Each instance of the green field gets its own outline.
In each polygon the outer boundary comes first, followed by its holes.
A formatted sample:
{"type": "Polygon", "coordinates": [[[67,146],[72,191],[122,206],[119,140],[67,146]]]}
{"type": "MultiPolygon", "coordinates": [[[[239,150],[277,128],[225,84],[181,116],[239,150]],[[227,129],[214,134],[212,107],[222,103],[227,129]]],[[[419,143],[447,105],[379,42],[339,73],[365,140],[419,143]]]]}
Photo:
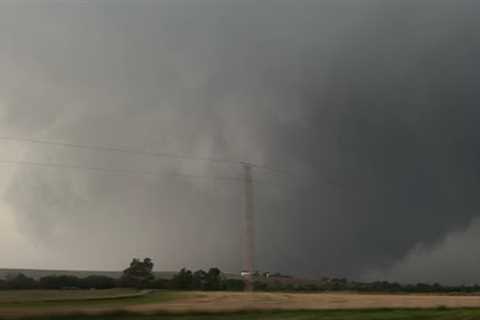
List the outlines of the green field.
{"type": "Polygon", "coordinates": [[[417,320],[471,320],[480,319],[480,309],[466,309],[450,310],[437,309],[433,310],[390,310],[338,311],[296,311],[274,312],[239,313],[215,315],[210,314],[198,315],[168,315],[146,316],[137,316],[125,314],[121,314],[108,316],[79,316],[57,317],[44,317],[35,319],[42,320],[114,320],[118,319],[129,320],[245,320],[249,319],[258,320],[417,320]]]}
{"type": "Polygon", "coordinates": [[[22,291],[12,290],[0,291],[0,306],[7,304],[38,302],[43,302],[63,300],[69,300],[102,299],[122,297],[128,297],[138,295],[138,291],[131,289],[112,289],[110,290],[20,290],[22,291]]]}
{"type": "Polygon", "coordinates": [[[119,307],[133,304],[137,305],[144,304],[159,303],[179,299],[183,296],[181,293],[168,292],[156,291],[158,292],[140,291],[129,289],[112,289],[110,290],[36,290],[14,291],[0,291],[0,312],[11,309],[51,309],[69,307],[75,308],[80,307],[119,307]]]}

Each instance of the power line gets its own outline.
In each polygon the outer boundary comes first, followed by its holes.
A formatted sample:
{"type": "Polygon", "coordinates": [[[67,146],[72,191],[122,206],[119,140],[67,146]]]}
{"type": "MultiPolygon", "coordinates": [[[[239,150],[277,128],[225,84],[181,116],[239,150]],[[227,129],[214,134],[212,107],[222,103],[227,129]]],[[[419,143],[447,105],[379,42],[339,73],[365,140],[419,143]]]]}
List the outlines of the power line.
{"type": "Polygon", "coordinates": [[[272,168],[268,166],[260,165],[252,163],[245,162],[243,163],[250,164],[250,166],[256,169],[260,169],[263,170],[271,172],[269,173],[274,173],[278,175],[287,176],[291,176],[291,173],[283,170],[275,169],[277,168],[272,168]]]}
{"type": "Polygon", "coordinates": [[[18,137],[4,136],[0,136],[0,140],[4,141],[19,142],[34,144],[47,145],[67,148],[71,148],[105,152],[113,152],[127,154],[146,156],[161,158],[166,158],[182,160],[197,161],[204,161],[214,163],[236,166],[241,166],[248,164],[255,168],[286,176],[290,175],[290,173],[264,165],[261,165],[243,161],[238,161],[226,159],[207,157],[199,157],[163,152],[153,152],[125,147],[93,145],[64,142],[55,141],[43,139],[35,139],[18,137]]]}
{"type": "Polygon", "coordinates": [[[73,164],[54,163],[29,161],[7,160],[0,159],[0,164],[11,165],[15,165],[39,167],[46,168],[69,169],[85,171],[91,171],[124,176],[163,176],[183,178],[215,180],[242,181],[242,179],[235,177],[227,177],[211,176],[197,175],[178,173],[163,173],[155,171],[146,171],[123,169],[110,168],[98,167],[90,167],[73,164]]]}
{"type": "Polygon", "coordinates": [[[82,144],[59,142],[50,140],[9,137],[0,137],[0,140],[18,142],[24,142],[34,144],[48,145],[72,148],[90,150],[94,151],[113,152],[146,156],[170,158],[175,159],[197,161],[206,161],[216,163],[221,163],[235,165],[239,165],[240,162],[226,159],[222,159],[206,157],[199,157],[161,152],[151,152],[143,150],[112,146],[106,146],[82,144]]]}

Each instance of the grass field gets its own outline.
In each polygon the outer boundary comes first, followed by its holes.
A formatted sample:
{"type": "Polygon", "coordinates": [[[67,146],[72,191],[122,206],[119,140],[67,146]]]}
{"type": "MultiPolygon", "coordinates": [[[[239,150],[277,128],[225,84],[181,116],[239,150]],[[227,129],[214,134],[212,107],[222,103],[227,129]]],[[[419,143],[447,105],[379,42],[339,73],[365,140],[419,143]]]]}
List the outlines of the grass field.
{"type": "Polygon", "coordinates": [[[132,289],[113,289],[109,290],[26,290],[18,291],[14,290],[0,291],[0,307],[13,304],[20,304],[41,302],[64,301],[87,300],[124,298],[131,297],[135,297],[142,293],[132,289]]]}
{"type": "Polygon", "coordinates": [[[173,300],[178,301],[188,294],[169,292],[158,292],[140,291],[125,289],[113,289],[111,290],[73,290],[75,291],[45,290],[9,291],[0,291],[0,319],[7,318],[12,318],[25,317],[29,318],[45,315],[60,315],[80,313],[85,313],[101,314],[123,310],[131,306],[136,306],[139,308],[144,305],[158,305],[173,300]]]}
{"type": "Polygon", "coordinates": [[[277,293],[175,292],[163,291],[149,292],[116,289],[103,291],[11,291],[0,292],[0,319],[25,317],[29,319],[107,319],[142,319],[149,320],[162,319],[219,319],[289,319],[293,320],[314,319],[378,320],[383,319],[443,319],[447,320],[480,319],[480,296],[414,295],[356,294],[352,293],[310,294],[277,293]],[[113,313],[117,316],[106,316],[113,313]],[[80,313],[82,316],[73,316],[80,313]]]}

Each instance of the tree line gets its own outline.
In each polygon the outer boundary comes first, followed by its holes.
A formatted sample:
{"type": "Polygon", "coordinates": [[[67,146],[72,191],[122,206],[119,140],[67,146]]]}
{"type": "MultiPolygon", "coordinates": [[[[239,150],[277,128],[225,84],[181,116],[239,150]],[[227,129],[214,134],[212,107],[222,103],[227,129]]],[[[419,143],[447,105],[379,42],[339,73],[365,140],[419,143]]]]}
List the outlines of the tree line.
{"type": "MultiPolygon", "coordinates": [[[[143,260],[133,259],[128,268],[124,270],[121,277],[116,279],[106,276],[94,275],[82,278],[70,275],[54,275],[43,277],[37,280],[23,274],[11,275],[4,279],[0,279],[0,290],[52,289],[101,289],[124,288],[149,289],[179,290],[216,291],[243,291],[245,287],[244,281],[240,279],[232,279],[227,277],[217,268],[211,268],[207,271],[201,270],[193,271],[183,268],[170,279],[156,278],[153,272],[154,265],[150,257],[143,260]]],[[[433,284],[420,283],[407,285],[391,282],[382,281],[372,282],[358,282],[345,279],[327,278],[317,281],[301,281],[290,277],[279,275],[256,274],[253,279],[253,288],[257,291],[313,292],[332,292],[339,291],[395,293],[480,293],[480,285],[445,286],[437,283],[433,284]]]]}
{"type": "Polygon", "coordinates": [[[315,281],[295,283],[295,281],[287,281],[287,282],[275,280],[257,281],[254,282],[254,290],[259,291],[269,291],[276,292],[280,291],[289,292],[337,292],[382,293],[462,293],[466,294],[471,293],[480,293],[480,286],[476,284],[472,285],[448,286],[436,283],[432,284],[425,283],[409,284],[402,284],[394,282],[381,281],[371,282],[364,282],[350,281],[346,279],[326,278],[320,281],[315,281]]]}
{"type": "Polygon", "coordinates": [[[193,272],[184,268],[177,273],[170,279],[156,278],[153,272],[154,264],[150,258],[146,258],[142,261],[138,259],[133,259],[128,268],[123,271],[122,276],[118,279],[105,276],[94,275],[82,278],[72,275],[52,275],[43,277],[38,280],[27,276],[24,274],[9,275],[4,279],[0,279],[0,290],[57,289],[103,289],[124,288],[147,289],[182,290],[217,291],[225,290],[232,291],[242,291],[244,288],[244,282],[239,279],[227,279],[221,271],[217,268],[212,268],[207,271],[200,270],[193,272]]]}
{"type": "Polygon", "coordinates": [[[227,290],[230,291],[242,291],[244,288],[244,281],[239,279],[229,279],[217,268],[210,268],[208,271],[200,270],[193,272],[185,268],[182,269],[170,279],[165,279],[155,278],[153,271],[153,261],[149,258],[145,258],[142,262],[138,259],[133,259],[129,267],[125,269],[121,278],[118,284],[123,287],[136,288],[161,289],[182,290],[217,291],[227,290]]]}
{"type": "Polygon", "coordinates": [[[43,277],[37,280],[22,274],[8,276],[5,280],[0,280],[0,290],[16,290],[39,289],[109,289],[117,287],[118,283],[116,279],[104,276],[90,276],[83,278],[75,277],[77,276],[65,275],[55,276],[55,275],[43,277]]]}

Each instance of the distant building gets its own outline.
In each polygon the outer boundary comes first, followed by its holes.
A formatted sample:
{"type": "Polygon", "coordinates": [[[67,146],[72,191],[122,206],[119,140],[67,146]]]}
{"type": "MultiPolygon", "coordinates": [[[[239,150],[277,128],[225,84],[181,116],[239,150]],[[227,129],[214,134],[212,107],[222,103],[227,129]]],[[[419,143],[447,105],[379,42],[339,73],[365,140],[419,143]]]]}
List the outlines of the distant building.
{"type": "Polygon", "coordinates": [[[260,272],[258,271],[251,272],[249,271],[242,271],[240,274],[242,278],[249,277],[258,277],[260,276],[260,272]]]}
{"type": "Polygon", "coordinates": [[[244,278],[248,277],[253,276],[253,273],[248,271],[242,271],[240,274],[242,278],[244,278]]]}
{"type": "Polygon", "coordinates": [[[293,278],[293,277],[289,275],[285,275],[280,273],[276,273],[274,274],[269,274],[269,278],[274,278],[285,279],[289,279],[293,278]]]}
{"type": "Polygon", "coordinates": [[[247,271],[242,271],[240,274],[242,278],[251,277],[255,277],[257,278],[262,277],[266,279],[268,279],[271,277],[271,273],[270,272],[266,272],[262,273],[258,271],[251,272],[247,271]]]}

